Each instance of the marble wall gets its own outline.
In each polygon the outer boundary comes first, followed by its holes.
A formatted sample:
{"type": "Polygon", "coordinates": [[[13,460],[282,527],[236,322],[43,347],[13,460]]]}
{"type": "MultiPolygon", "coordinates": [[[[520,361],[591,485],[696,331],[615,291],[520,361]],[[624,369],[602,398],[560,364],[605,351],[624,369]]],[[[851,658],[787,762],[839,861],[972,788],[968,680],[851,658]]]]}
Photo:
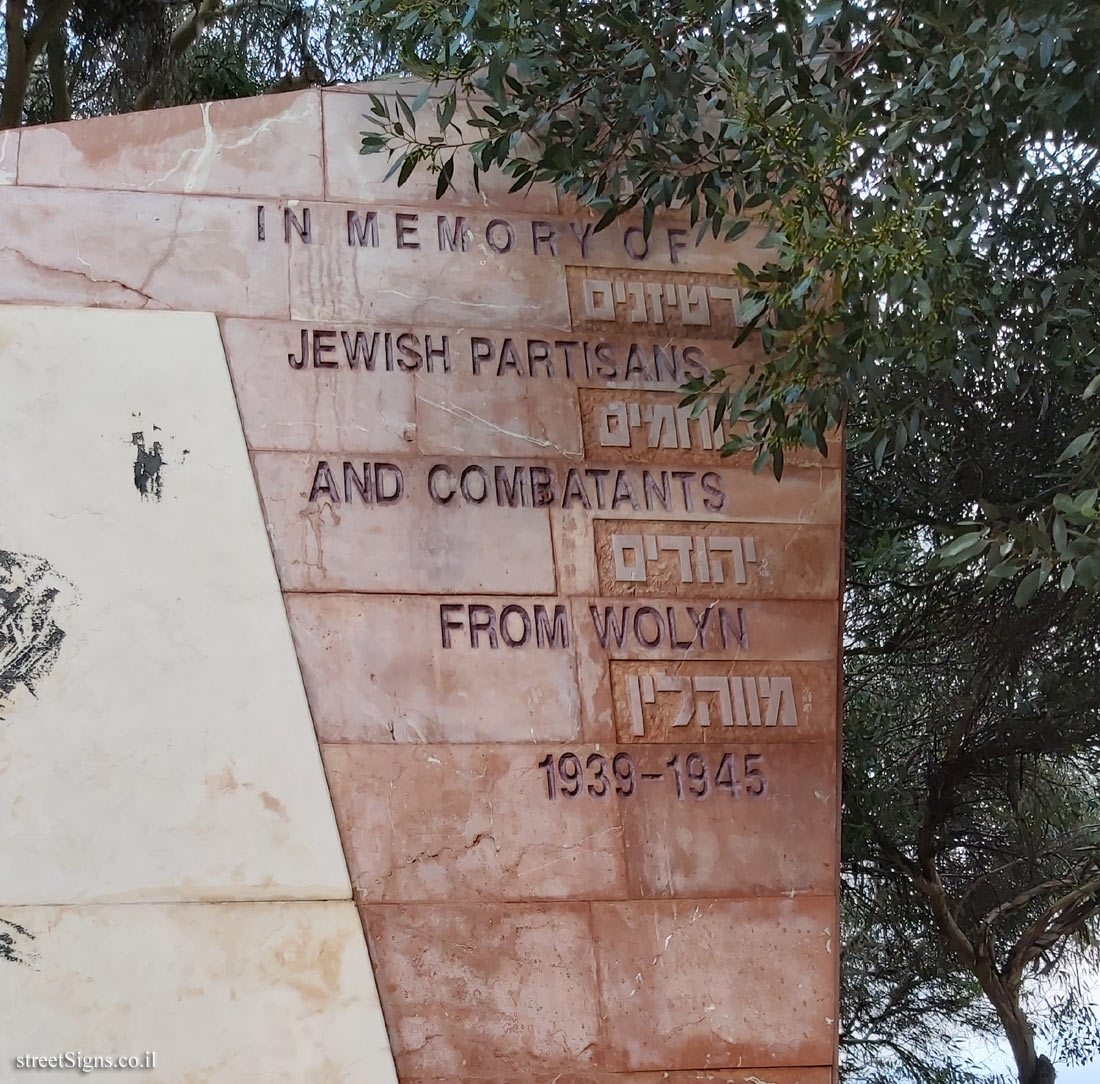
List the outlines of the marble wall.
{"type": "Polygon", "coordinates": [[[269,1081],[394,1080],[394,1072],[308,708],[285,617],[217,325],[213,314],[7,306],[0,306],[0,727],[3,817],[0,823],[0,937],[9,936],[8,960],[0,959],[0,1078],[7,1081],[19,1056],[156,1054],[155,1080],[269,1081]]]}
{"type": "Polygon", "coordinates": [[[436,204],[431,177],[396,188],[382,159],[357,154],[367,89],[300,93],[30,129],[0,138],[0,773],[10,808],[0,828],[0,1021],[1,1080],[19,1055],[157,1053],[154,1081],[511,1082],[826,1084],[834,1079],[837,1008],[838,671],[842,450],[794,456],[781,484],[719,451],[725,430],[680,407],[679,383],[712,367],[742,373],[762,356],[755,337],[733,348],[740,294],[731,268],[761,259],[754,228],[732,245],[703,240],[679,217],[658,222],[649,238],[630,220],[604,230],[547,186],[516,194],[492,175],[436,204]]]}

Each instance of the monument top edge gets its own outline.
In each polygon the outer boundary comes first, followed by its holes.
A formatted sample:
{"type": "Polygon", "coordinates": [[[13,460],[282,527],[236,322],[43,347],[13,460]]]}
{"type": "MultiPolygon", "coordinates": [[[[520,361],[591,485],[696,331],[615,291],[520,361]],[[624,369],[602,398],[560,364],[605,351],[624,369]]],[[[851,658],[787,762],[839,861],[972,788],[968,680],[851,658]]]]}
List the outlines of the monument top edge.
{"type": "MultiPolygon", "coordinates": [[[[26,125],[11,131],[39,131],[100,124],[121,118],[165,117],[174,114],[185,114],[216,108],[223,113],[238,108],[249,114],[254,113],[259,103],[277,103],[283,108],[297,100],[316,100],[321,94],[374,95],[391,96],[399,94],[406,98],[415,97],[427,89],[429,98],[442,97],[451,91],[455,84],[451,81],[431,82],[422,78],[396,75],[381,79],[316,85],[292,90],[262,92],[258,94],[233,98],[215,98],[200,102],[159,106],[143,110],[135,110],[26,125]]],[[[467,101],[488,101],[487,96],[474,92],[460,95],[467,101]]],[[[0,139],[5,134],[0,130],[0,139]]]]}

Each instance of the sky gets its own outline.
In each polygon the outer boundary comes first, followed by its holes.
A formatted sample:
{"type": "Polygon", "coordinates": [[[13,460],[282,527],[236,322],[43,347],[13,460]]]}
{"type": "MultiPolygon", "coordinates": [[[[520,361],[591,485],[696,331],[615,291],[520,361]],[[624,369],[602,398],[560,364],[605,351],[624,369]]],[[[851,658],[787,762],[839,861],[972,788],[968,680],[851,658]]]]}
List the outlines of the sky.
{"type": "MultiPolygon", "coordinates": [[[[1056,1064],[1056,1084],[1100,1084],[1100,1058],[1087,1065],[1071,1067],[1063,1064],[1056,1064]]],[[[1003,1053],[1000,1049],[974,1057],[978,1064],[986,1065],[992,1070],[1010,1073],[1013,1067],[1011,1057],[1005,1046],[1003,1053]]],[[[1011,1075],[1008,1079],[1015,1079],[1011,1075]]]]}
{"type": "Polygon", "coordinates": [[[1064,1068],[1058,1070],[1057,1078],[1058,1084],[1098,1084],[1100,1080],[1100,1061],[1094,1061],[1091,1065],[1082,1067],[1064,1068]]]}

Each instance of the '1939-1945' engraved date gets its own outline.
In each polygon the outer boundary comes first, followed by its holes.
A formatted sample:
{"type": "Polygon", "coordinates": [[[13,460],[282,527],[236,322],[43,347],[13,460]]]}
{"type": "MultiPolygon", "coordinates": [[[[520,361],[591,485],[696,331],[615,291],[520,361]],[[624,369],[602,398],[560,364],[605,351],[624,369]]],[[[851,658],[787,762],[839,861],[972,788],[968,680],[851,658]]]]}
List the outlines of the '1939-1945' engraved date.
{"type": "Polygon", "coordinates": [[[582,756],[568,750],[558,755],[548,754],[536,765],[545,772],[548,799],[581,797],[604,798],[614,795],[623,799],[633,797],[644,784],[669,781],[674,785],[677,798],[701,800],[724,791],[732,798],[762,798],[768,793],[768,784],[764,769],[764,754],[724,752],[716,764],[699,752],[678,753],[664,763],[661,771],[641,771],[630,753],[620,751],[610,758],[594,751],[582,760],[582,756]]]}

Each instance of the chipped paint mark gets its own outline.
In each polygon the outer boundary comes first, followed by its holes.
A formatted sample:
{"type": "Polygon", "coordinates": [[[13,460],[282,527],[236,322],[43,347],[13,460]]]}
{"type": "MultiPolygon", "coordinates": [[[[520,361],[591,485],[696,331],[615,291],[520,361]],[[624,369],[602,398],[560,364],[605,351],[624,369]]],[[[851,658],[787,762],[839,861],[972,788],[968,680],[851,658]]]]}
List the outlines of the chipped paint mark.
{"type": "Polygon", "coordinates": [[[134,465],[134,484],[143,499],[153,498],[158,501],[163,498],[163,480],[162,469],[164,465],[163,446],[160,441],[154,440],[150,448],[146,449],[144,431],[132,433],[131,442],[137,450],[134,465]]]}
{"type": "Polygon", "coordinates": [[[66,634],[57,622],[61,594],[73,595],[72,585],[59,575],[45,559],[31,555],[0,550],[0,714],[21,687],[36,697],[39,684],[53,669],[66,634]]]}
{"type": "Polygon", "coordinates": [[[34,940],[34,935],[24,927],[8,920],[0,918],[0,961],[26,965],[33,956],[30,945],[34,940]]]}

